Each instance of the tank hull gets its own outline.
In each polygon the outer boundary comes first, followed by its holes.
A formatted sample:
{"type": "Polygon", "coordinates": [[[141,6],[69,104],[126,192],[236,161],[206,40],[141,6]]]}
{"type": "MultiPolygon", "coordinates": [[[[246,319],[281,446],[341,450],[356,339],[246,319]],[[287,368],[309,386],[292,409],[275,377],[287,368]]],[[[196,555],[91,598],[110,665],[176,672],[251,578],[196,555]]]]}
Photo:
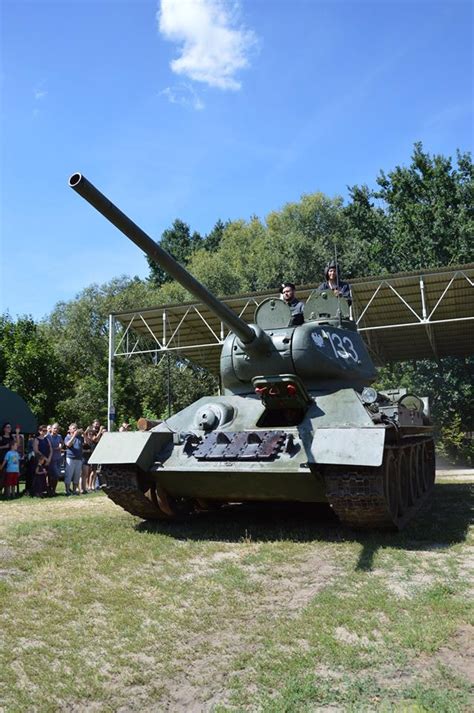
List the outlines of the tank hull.
{"type": "Polygon", "coordinates": [[[101,465],[107,495],[130,513],[145,519],[173,519],[222,504],[251,501],[321,503],[329,503],[343,524],[356,529],[402,529],[415,514],[428,495],[434,483],[434,447],[430,428],[420,423],[396,425],[392,422],[376,423],[354,389],[311,392],[311,404],[301,422],[290,427],[282,423],[272,428],[259,425],[266,413],[261,401],[252,395],[215,397],[200,400],[155,429],[145,433],[106,433],[90,460],[101,465]],[[208,431],[197,428],[198,419],[216,411],[224,421],[218,428],[208,431]]]}
{"type": "Polygon", "coordinates": [[[225,396],[199,400],[148,433],[105,433],[88,462],[101,466],[107,495],[125,510],[144,519],[172,519],[219,503],[254,500],[316,502],[329,502],[344,525],[361,528],[401,528],[412,518],[434,484],[434,446],[427,414],[420,399],[409,394],[393,399],[394,392],[378,394],[368,386],[376,379],[376,368],[349,312],[349,302],[331,289],[315,290],[306,301],[303,324],[294,324],[289,306],[272,299],[256,312],[256,325],[249,325],[211,293],[79,173],[73,174],[68,184],[210,310],[230,329],[221,353],[221,382],[225,396]]]}

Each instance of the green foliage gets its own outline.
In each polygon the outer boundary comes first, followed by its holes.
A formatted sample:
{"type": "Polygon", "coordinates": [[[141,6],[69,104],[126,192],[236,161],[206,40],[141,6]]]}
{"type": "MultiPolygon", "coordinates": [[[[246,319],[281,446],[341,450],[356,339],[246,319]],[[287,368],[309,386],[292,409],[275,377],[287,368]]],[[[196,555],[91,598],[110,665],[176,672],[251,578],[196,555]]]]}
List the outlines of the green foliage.
{"type": "Polygon", "coordinates": [[[268,263],[266,267],[266,288],[280,284],[284,280],[290,280],[296,283],[320,282],[323,278],[324,266],[334,254],[334,246],[337,246],[339,255],[347,274],[353,272],[348,241],[347,222],[342,210],[343,202],[340,197],[332,199],[321,193],[303,195],[300,202],[286,204],[281,211],[274,211],[267,216],[268,236],[265,258],[268,263]]]}
{"type": "Polygon", "coordinates": [[[471,466],[474,466],[474,441],[466,436],[466,426],[462,421],[461,414],[455,413],[450,421],[444,424],[441,430],[441,443],[444,451],[447,456],[454,460],[465,462],[471,466]]]}
{"type": "MultiPolygon", "coordinates": [[[[190,226],[177,218],[173,224],[172,228],[165,230],[162,235],[159,246],[177,260],[181,264],[186,265],[194,251],[202,241],[201,236],[195,232],[191,235],[190,226]]],[[[154,261],[147,257],[150,270],[149,279],[155,287],[159,287],[168,282],[172,281],[172,277],[158,265],[154,261]]]]}
{"type": "Polygon", "coordinates": [[[64,426],[76,421],[83,427],[89,425],[96,417],[103,423],[106,421],[107,410],[106,399],[106,392],[104,392],[104,374],[100,373],[97,375],[86,373],[82,375],[80,369],[75,379],[71,380],[70,391],[70,395],[58,403],[55,412],[55,419],[64,426]]]}
{"type": "Polygon", "coordinates": [[[185,363],[171,358],[163,357],[156,366],[142,363],[136,369],[134,375],[134,382],[140,402],[140,415],[153,419],[169,418],[168,405],[168,373],[169,378],[171,409],[173,414],[205,395],[216,393],[218,384],[217,379],[205,370],[190,363],[185,363]]]}
{"type": "Polygon", "coordinates": [[[421,360],[417,362],[401,362],[388,365],[379,370],[377,388],[385,388],[402,387],[412,392],[429,397],[433,417],[440,429],[452,422],[457,413],[466,431],[474,429],[474,357],[463,359],[448,357],[437,361],[421,360]]]}
{"type": "Polygon", "coordinates": [[[220,246],[226,225],[229,225],[229,220],[226,224],[221,220],[219,219],[210,233],[203,239],[202,244],[204,248],[208,251],[213,252],[217,250],[220,246]]]}
{"type": "Polygon", "coordinates": [[[261,270],[264,266],[260,258],[262,248],[265,243],[266,230],[259,218],[253,218],[247,222],[242,220],[230,222],[225,228],[218,251],[206,259],[205,255],[196,256],[197,262],[196,266],[198,279],[207,280],[211,290],[215,290],[218,294],[225,295],[251,291],[261,288],[262,284],[261,270]],[[199,256],[201,261],[199,265],[199,256]]]}
{"type": "Polygon", "coordinates": [[[423,150],[421,143],[416,143],[414,149],[411,166],[397,167],[386,175],[382,170],[377,180],[379,190],[372,193],[374,198],[382,201],[387,222],[389,239],[386,243],[385,266],[389,272],[410,270],[469,262],[474,259],[474,250],[472,239],[474,233],[473,190],[474,168],[469,154],[457,153],[457,168],[453,168],[450,158],[439,155],[431,156],[423,150]]]}
{"type": "MultiPolygon", "coordinates": [[[[350,242],[355,254],[353,275],[367,274],[371,275],[388,273],[388,268],[385,263],[384,253],[391,240],[388,222],[384,210],[375,204],[373,194],[367,186],[349,188],[350,202],[344,209],[344,213],[349,225],[350,242]]],[[[350,276],[347,271],[346,276],[350,276]]]]}
{"type": "Polygon", "coordinates": [[[421,360],[417,362],[401,362],[388,365],[380,369],[375,386],[380,389],[400,387],[405,388],[410,392],[429,397],[431,412],[441,447],[449,457],[463,459],[474,462],[474,450],[472,442],[466,440],[465,433],[474,430],[474,357],[464,359],[449,357],[437,361],[421,360]]]}
{"type": "Polygon", "coordinates": [[[462,449],[464,437],[463,437],[461,416],[458,414],[454,414],[452,420],[443,426],[441,434],[442,433],[443,442],[449,454],[454,454],[458,452],[462,449]]]}
{"type": "Polygon", "coordinates": [[[54,346],[42,329],[29,317],[20,317],[14,323],[9,314],[0,316],[0,381],[24,398],[39,421],[45,421],[53,411],[56,404],[66,390],[64,379],[64,368],[60,358],[55,354],[54,346]]]}
{"type": "MultiPolygon", "coordinates": [[[[49,414],[49,418],[56,418],[63,424],[79,419],[84,426],[96,417],[105,422],[107,414],[108,323],[110,313],[124,311],[134,308],[138,304],[145,306],[156,304],[158,291],[151,285],[140,280],[121,277],[103,285],[92,285],[83,290],[74,301],[58,304],[43,328],[63,364],[63,380],[67,388],[64,398],[57,401],[55,409],[49,414]]],[[[117,419],[129,418],[131,414],[136,414],[135,419],[140,416],[140,403],[134,383],[134,366],[123,360],[117,360],[115,367],[115,397],[120,406],[117,419]]]]}

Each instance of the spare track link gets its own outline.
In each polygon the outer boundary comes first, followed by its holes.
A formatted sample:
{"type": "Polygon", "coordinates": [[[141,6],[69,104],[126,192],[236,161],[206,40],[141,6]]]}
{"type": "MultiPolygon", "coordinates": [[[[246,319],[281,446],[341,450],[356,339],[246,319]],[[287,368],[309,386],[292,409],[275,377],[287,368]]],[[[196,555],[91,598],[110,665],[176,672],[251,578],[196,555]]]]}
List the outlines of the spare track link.
{"type": "Polygon", "coordinates": [[[170,515],[160,508],[157,497],[155,487],[152,481],[147,482],[139,473],[137,468],[132,466],[102,466],[101,475],[105,482],[103,489],[109,498],[115,503],[131,514],[146,520],[157,520],[170,519],[170,515]]]}
{"type": "Polygon", "coordinates": [[[330,504],[343,525],[356,529],[383,529],[400,530],[409,522],[429,495],[434,485],[435,471],[435,459],[433,438],[413,440],[403,445],[386,446],[382,465],[378,468],[362,467],[327,466],[324,471],[326,487],[326,494],[330,504]]]}

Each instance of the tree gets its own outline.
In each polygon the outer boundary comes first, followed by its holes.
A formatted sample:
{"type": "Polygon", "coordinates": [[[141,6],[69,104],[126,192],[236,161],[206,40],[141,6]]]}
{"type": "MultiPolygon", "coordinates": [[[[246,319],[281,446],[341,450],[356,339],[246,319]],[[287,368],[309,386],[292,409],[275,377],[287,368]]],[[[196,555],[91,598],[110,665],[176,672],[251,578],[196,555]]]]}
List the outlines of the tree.
{"type": "MultiPolygon", "coordinates": [[[[380,207],[375,205],[374,193],[366,186],[354,186],[349,188],[350,202],[344,208],[344,213],[348,222],[349,248],[352,258],[352,275],[358,276],[363,275],[373,275],[386,274],[388,271],[384,258],[385,251],[391,240],[388,219],[384,210],[380,207]]],[[[345,271],[345,275],[349,276],[349,272],[345,271]]]]}
{"type": "Polygon", "coordinates": [[[218,219],[211,232],[204,237],[202,244],[207,251],[212,252],[216,251],[220,246],[222,238],[224,234],[225,228],[229,225],[230,221],[224,224],[222,220],[218,219]]]}
{"type": "Polygon", "coordinates": [[[453,420],[455,414],[459,414],[465,431],[474,430],[474,390],[472,386],[474,382],[474,358],[463,358],[447,357],[436,362],[429,360],[422,360],[410,362],[401,362],[388,365],[379,370],[377,388],[388,388],[401,387],[420,395],[429,397],[431,412],[433,418],[439,430],[453,420]]]}
{"type": "Polygon", "coordinates": [[[53,345],[41,328],[29,316],[19,317],[15,323],[7,313],[0,317],[0,381],[24,398],[39,421],[48,421],[55,411],[55,406],[65,392],[64,368],[60,358],[56,354],[53,345]]]}
{"type": "MultiPolygon", "coordinates": [[[[109,314],[153,305],[158,302],[157,291],[151,285],[136,278],[120,277],[102,285],[93,284],[83,290],[76,299],[56,306],[43,328],[54,348],[54,352],[63,364],[65,392],[63,398],[57,402],[56,418],[64,423],[74,420],[81,420],[86,423],[97,417],[105,421],[107,413],[107,382],[109,314]]],[[[117,360],[115,372],[115,389],[117,400],[127,413],[139,413],[140,409],[133,383],[133,369],[125,360],[117,360]]]]}
{"type": "Polygon", "coordinates": [[[342,208],[344,203],[340,197],[330,198],[321,193],[302,195],[300,202],[286,204],[281,211],[272,211],[266,218],[268,229],[268,243],[262,257],[267,275],[265,282],[268,287],[277,285],[286,279],[296,283],[318,282],[322,279],[324,266],[333,255],[335,244],[344,266],[346,274],[350,274],[352,269],[346,221],[342,208]]]}
{"type": "MultiPolygon", "coordinates": [[[[173,224],[172,228],[165,230],[159,243],[160,247],[168,253],[181,264],[186,266],[194,251],[200,246],[202,239],[198,232],[191,233],[189,225],[178,219],[176,219],[173,224]]],[[[167,282],[171,282],[173,278],[151,259],[147,257],[150,270],[148,278],[155,287],[160,287],[167,282]]]]}
{"type": "Polygon", "coordinates": [[[366,187],[354,187],[350,190],[351,200],[345,211],[355,238],[365,240],[370,258],[369,264],[372,272],[379,273],[406,271],[470,262],[474,259],[474,250],[472,239],[474,232],[474,171],[470,154],[457,152],[457,167],[453,168],[451,158],[438,155],[431,156],[424,151],[421,143],[416,143],[409,167],[397,167],[388,173],[381,171],[377,179],[378,190],[369,191],[366,187]]]}
{"type": "Polygon", "coordinates": [[[211,396],[217,392],[218,382],[217,378],[201,367],[170,355],[162,357],[156,365],[142,362],[137,365],[134,381],[140,403],[140,415],[153,419],[161,418],[165,419],[169,416],[168,409],[168,385],[170,390],[172,413],[179,411],[205,395],[211,396]]]}

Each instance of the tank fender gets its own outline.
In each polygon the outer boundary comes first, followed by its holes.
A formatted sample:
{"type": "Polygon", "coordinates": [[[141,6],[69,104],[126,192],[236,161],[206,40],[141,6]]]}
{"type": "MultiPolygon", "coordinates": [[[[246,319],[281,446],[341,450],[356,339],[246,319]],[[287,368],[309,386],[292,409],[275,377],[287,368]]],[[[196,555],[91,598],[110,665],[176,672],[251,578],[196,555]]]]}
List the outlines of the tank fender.
{"type": "Polygon", "coordinates": [[[340,427],[338,428],[319,428],[315,431],[311,445],[310,452],[314,463],[323,464],[354,466],[370,466],[377,467],[382,464],[385,440],[385,427],[340,427]]]}
{"type": "Polygon", "coordinates": [[[161,450],[172,441],[172,432],[156,432],[152,431],[146,432],[136,431],[138,432],[105,432],[89,458],[89,464],[134,464],[139,466],[142,470],[147,471],[156,459],[161,450]]]}

